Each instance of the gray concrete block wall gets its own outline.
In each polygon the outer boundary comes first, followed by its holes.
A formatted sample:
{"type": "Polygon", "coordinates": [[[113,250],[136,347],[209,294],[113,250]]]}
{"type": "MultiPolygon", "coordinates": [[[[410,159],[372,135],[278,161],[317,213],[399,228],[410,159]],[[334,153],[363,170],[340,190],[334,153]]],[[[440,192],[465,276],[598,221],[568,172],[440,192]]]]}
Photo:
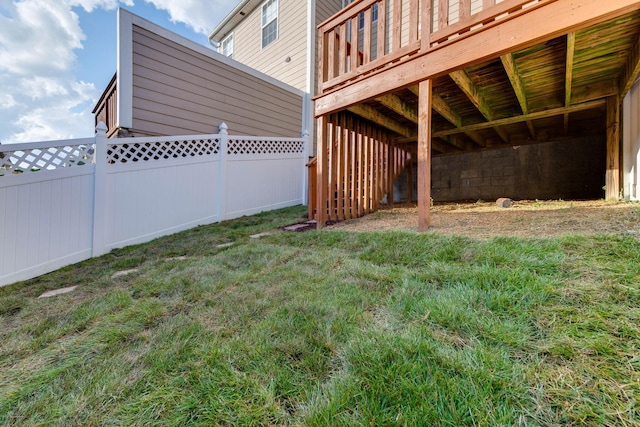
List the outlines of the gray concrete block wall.
{"type": "MultiPolygon", "coordinates": [[[[472,153],[434,157],[432,161],[432,196],[435,201],[494,200],[500,197],[509,197],[517,200],[526,199],[584,199],[601,198],[604,194],[603,188],[605,176],[606,142],[603,136],[592,136],[582,139],[517,146],[472,153]]],[[[406,175],[403,173],[396,183],[396,202],[406,200],[406,175]]],[[[417,176],[413,178],[414,187],[414,201],[417,197],[417,176]]]]}

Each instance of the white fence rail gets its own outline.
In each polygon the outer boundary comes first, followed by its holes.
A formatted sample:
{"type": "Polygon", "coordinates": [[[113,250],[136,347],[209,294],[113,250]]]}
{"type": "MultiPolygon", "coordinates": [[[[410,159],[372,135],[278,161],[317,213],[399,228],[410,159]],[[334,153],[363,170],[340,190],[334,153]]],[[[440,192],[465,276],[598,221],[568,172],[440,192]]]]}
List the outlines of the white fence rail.
{"type": "Polygon", "coordinates": [[[104,126],[99,124],[94,138],[26,144],[0,145],[0,286],[35,277],[69,264],[104,254],[115,248],[144,242],[199,225],[212,223],[270,210],[304,203],[305,149],[307,135],[301,138],[229,136],[225,124],[220,125],[220,134],[165,137],[107,139],[104,126]]]}

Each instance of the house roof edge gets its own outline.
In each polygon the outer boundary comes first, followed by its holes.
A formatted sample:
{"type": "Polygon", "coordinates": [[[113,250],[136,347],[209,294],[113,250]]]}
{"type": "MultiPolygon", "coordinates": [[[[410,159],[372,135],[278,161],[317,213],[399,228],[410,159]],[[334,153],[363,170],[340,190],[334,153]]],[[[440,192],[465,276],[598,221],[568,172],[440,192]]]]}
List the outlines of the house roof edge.
{"type": "Polygon", "coordinates": [[[218,42],[228,34],[229,30],[233,28],[249,14],[262,0],[241,0],[227,16],[209,33],[208,38],[211,42],[213,40],[218,42]]]}

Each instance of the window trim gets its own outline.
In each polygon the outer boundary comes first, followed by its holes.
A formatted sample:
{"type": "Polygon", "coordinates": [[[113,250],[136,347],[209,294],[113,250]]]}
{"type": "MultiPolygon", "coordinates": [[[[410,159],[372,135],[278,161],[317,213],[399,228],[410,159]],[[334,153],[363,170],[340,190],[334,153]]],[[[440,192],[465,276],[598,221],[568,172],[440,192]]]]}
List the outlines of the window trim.
{"type": "Polygon", "coordinates": [[[232,32],[220,41],[220,53],[232,59],[233,59],[234,49],[234,33],[232,32]],[[231,40],[231,52],[232,53],[228,54],[224,52],[224,47],[225,43],[230,40],[231,40]]]}
{"type": "Polygon", "coordinates": [[[279,0],[265,0],[261,7],[261,48],[264,49],[271,45],[273,43],[278,40],[279,36],[279,0]],[[265,46],[264,29],[268,26],[275,21],[276,30],[275,31],[275,38],[271,39],[265,46]],[[263,22],[265,18],[265,12],[267,7],[270,2],[273,2],[275,5],[275,17],[265,24],[263,22]]]}

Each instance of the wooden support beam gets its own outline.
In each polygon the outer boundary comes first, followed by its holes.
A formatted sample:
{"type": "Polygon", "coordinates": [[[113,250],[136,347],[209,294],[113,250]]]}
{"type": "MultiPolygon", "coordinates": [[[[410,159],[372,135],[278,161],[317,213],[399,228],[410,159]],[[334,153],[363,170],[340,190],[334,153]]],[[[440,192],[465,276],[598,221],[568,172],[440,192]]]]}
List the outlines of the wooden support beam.
{"type": "MultiPolygon", "coordinates": [[[[565,78],[565,107],[571,106],[572,92],[573,68],[574,64],[575,43],[576,37],[575,32],[572,32],[567,35],[567,51],[566,55],[565,78]]],[[[568,131],[569,117],[569,113],[564,113],[564,131],[566,135],[568,131]]]]}
{"type": "Polygon", "coordinates": [[[358,104],[348,108],[349,111],[376,124],[392,131],[402,136],[408,137],[414,134],[413,130],[402,124],[390,118],[385,116],[370,106],[362,104],[358,104]]]}
{"type": "MultiPolygon", "coordinates": [[[[528,114],[529,112],[526,93],[521,79],[512,53],[508,53],[500,57],[504,68],[510,81],[515,94],[517,98],[523,114],[528,114]]],[[[532,137],[535,137],[535,130],[532,121],[527,121],[527,126],[532,137]]]]}
{"type": "Polygon", "coordinates": [[[606,116],[607,120],[607,148],[605,190],[605,200],[616,200],[619,198],[620,186],[620,151],[619,128],[620,105],[618,96],[607,97],[607,111],[606,116]]]}
{"type": "Polygon", "coordinates": [[[417,149],[418,155],[418,231],[423,232],[427,231],[430,225],[431,176],[431,119],[433,82],[429,79],[419,83],[419,112],[418,135],[418,145],[417,149]]]}
{"type": "Polygon", "coordinates": [[[493,119],[493,114],[489,106],[483,96],[464,70],[458,70],[449,74],[450,77],[476,107],[485,118],[490,121],[493,119]]]}
{"type": "Polygon", "coordinates": [[[640,73],[640,40],[637,39],[634,44],[620,83],[619,99],[621,103],[624,99],[624,98],[633,85],[640,73]]]}
{"type": "MultiPolygon", "coordinates": [[[[491,122],[494,117],[494,113],[489,105],[486,101],[483,95],[464,70],[458,70],[449,74],[452,79],[486,119],[491,122]]],[[[509,142],[509,137],[505,130],[498,127],[494,127],[494,131],[498,134],[503,141],[507,143],[509,142]]]]}
{"type": "Polygon", "coordinates": [[[407,61],[399,61],[372,72],[365,77],[340,89],[322,94],[315,99],[315,115],[319,116],[344,109],[348,106],[395,90],[401,87],[408,87],[420,81],[444,75],[471,64],[476,64],[499,56],[511,51],[515,51],[607,20],[640,9],[640,3],[636,0],[583,0],[579,1],[545,1],[532,6],[522,12],[487,25],[463,37],[458,37],[431,49],[424,51],[407,61]]]}
{"type": "Polygon", "coordinates": [[[328,178],[327,163],[328,137],[327,133],[328,121],[326,116],[322,116],[317,119],[317,187],[316,200],[317,212],[316,216],[317,220],[316,228],[319,229],[325,226],[327,218],[327,198],[328,178]]]}
{"type": "Polygon", "coordinates": [[[553,109],[531,113],[524,115],[517,116],[465,126],[458,128],[442,131],[434,132],[432,137],[440,137],[464,132],[473,131],[522,122],[561,115],[563,114],[605,107],[606,100],[596,100],[574,105],[567,107],[561,107],[553,109]]]}
{"type": "Polygon", "coordinates": [[[386,107],[397,113],[401,115],[410,121],[417,124],[418,122],[418,116],[416,108],[412,105],[408,104],[396,95],[391,94],[387,94],[380,97],[376,98],[376,102],[377,101],[386,107]]]}
{"type": "MultiPolygon", "coordinates": [[[[462,127],[462,118],[445,100],[435,93],[432,93],[432,109],[456,127],[462,127]]],[[[482,136],[478,132],[471,131],[464,133],[477,144],[482,147],[486,147],[486,142],[482,136]]],[[[419,96],[418,86],[412,86],[408,89],[417,96],[419,96]]]]}

